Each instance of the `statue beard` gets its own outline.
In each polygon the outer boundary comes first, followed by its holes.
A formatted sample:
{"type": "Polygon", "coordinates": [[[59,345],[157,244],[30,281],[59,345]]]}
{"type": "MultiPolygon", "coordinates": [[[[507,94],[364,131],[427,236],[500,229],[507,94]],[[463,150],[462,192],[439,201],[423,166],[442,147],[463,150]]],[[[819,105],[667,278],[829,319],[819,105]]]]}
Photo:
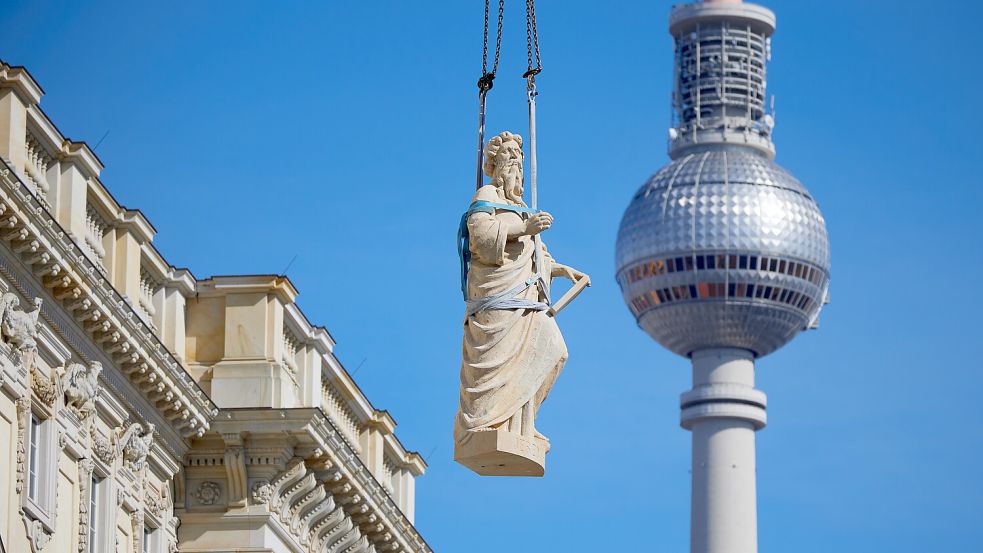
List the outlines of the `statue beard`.
{"type": "Polygon", "coordinates": [[[507,199],[518,204],[523,204],[522,197],[523,191],[523,176],[521,163],[513,162],[504,167],[496,179],[496,184],[501,187],[507,199]]]}

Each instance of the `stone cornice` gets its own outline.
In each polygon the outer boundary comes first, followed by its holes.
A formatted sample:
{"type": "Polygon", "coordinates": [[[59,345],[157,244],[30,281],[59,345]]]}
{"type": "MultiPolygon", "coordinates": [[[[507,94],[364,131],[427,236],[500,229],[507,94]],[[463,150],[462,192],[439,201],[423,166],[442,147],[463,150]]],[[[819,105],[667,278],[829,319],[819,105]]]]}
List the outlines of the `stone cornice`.
{"type": "Polygon", "coordinates": [[[376,409],[341,363],[333,353],[334,343],[329,334],[321,327],[313,326],[295,302],[285,306],[285,322],[293,333],[306,342],[313,345],[317,353],[321,358],[322,384],[338,390],[358,418],[359,428],[375,428],[382,433],[390,451],[401,466],[407,468],[416,476],[422,475],[426,468],[426,464],[418,453],[406,449],[395,434],[396,422],[388,411],[376,409]]]}
{"type": "Polygon", "coordinates": [[[27,69],[21,66],[12,66],[0,60],[0,88],[13,88],[24,101],[27,105],[37,104],[44,92],[27,70],[27,69]]]}
{"type": "Polygon", "coordinates": [[[395,550],[419,553],[433,553],[429,546],[379,482],[374,477],[329,418],[319,408],[265,409],[223,409],[214,421],[213,430],[222,433],[247,431],[252,438],[264,434],[289,434],[296,442],[294,450],[311,452],[309,462],[328,462],[338,474],[336,489],[345,490],[336,493],[342,500],[360,505],[358,516],[360,528],[379,551],[395,550]]]}
{"type": "Polygon", "coordinates": [[[401,462],[401,466],[409,471],[416,477],[423,475],[427,467],[427,463],[417,451],[407,451],[394,433],[385,435],[384,438],[387,448],[394,452],[401,462]]]}
{"type": "Polygon", "coordinates": [[[114,221],[114,226],[134,233],[139,243],[149,243],[153,238],[156,232],[154,228],[140,210],[122,209],[119,213],[116,221],[114,221]]]}
{"type": "Polygon", "coordinates": [[[32,104],[28,103],[27,108],[28,130],[49,152],[60,160],[75,163],[87,177],[97,178],[105,166],[84,141],[74,141],[63,136],[62,134],[36,103],[32,104]]]}
{"type": "Polygon", "coordinates": [[[90,335],[94,341],[173,427],[185,438],[202,434],[208,429],[211,419],[217,411],[214,405],[130,304],[107,281],[103,271],[85,255],[69,234],[64,231],[46,207],[3,161],[0,165],[0,236],[31,270],[38,279],[90,335]]]}
{"type": "Polygon", "coordinates": [[[230,292],[239,293],[249,293],[258,292],[272,293],[278,297],[285,303],[291,303],[295,301],[298,294],[297,290],[286,276],[278,275],[219,275],[198,281],[198,296],[207,297],[214,294],[223,295],[230,292]]]}

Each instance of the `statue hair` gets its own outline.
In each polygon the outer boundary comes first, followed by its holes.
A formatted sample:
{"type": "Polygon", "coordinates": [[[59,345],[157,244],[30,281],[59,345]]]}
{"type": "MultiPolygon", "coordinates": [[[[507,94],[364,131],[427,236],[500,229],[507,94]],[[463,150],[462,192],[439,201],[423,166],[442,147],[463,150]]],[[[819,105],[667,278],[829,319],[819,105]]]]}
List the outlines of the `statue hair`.
{"type": "Polygon", "coordinates": [[[482,167],[483,173],[489,177],[493,176],[496,165],[496,159],[503,145],[509,142],[515,142],[522,148],[522,136],[512,133],[508,131],[504,131],[488,141],[484,151],[484,161],[482,167]]]}

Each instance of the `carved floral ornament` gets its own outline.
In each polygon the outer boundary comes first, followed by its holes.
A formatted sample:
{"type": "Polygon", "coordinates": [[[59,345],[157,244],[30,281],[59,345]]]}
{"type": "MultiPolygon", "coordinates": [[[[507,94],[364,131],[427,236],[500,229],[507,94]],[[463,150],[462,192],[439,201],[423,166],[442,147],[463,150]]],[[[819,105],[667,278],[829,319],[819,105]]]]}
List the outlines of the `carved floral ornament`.
{"type": "Polygon", "coordinates": [[[215,505],[220,499],[222,494],[220,486],[216,482],[208,481],[203,481],[191,495],[202,505],[215,505]]]}

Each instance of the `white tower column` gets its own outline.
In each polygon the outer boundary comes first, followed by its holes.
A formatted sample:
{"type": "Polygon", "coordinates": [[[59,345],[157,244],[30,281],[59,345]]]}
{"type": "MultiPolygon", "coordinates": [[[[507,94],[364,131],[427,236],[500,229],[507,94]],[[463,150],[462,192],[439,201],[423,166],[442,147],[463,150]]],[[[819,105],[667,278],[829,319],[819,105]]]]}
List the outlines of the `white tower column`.
{"type": "Polygon", "coordinates": [[[766,395],[754,387],[754,356],[750,351],[732,348],[717,348],[697,351],[692,354],[693,388],[681,395],[681,426],[692,432],[691,553],[757,553],[755,431],[766,426],[766,395]]]}

